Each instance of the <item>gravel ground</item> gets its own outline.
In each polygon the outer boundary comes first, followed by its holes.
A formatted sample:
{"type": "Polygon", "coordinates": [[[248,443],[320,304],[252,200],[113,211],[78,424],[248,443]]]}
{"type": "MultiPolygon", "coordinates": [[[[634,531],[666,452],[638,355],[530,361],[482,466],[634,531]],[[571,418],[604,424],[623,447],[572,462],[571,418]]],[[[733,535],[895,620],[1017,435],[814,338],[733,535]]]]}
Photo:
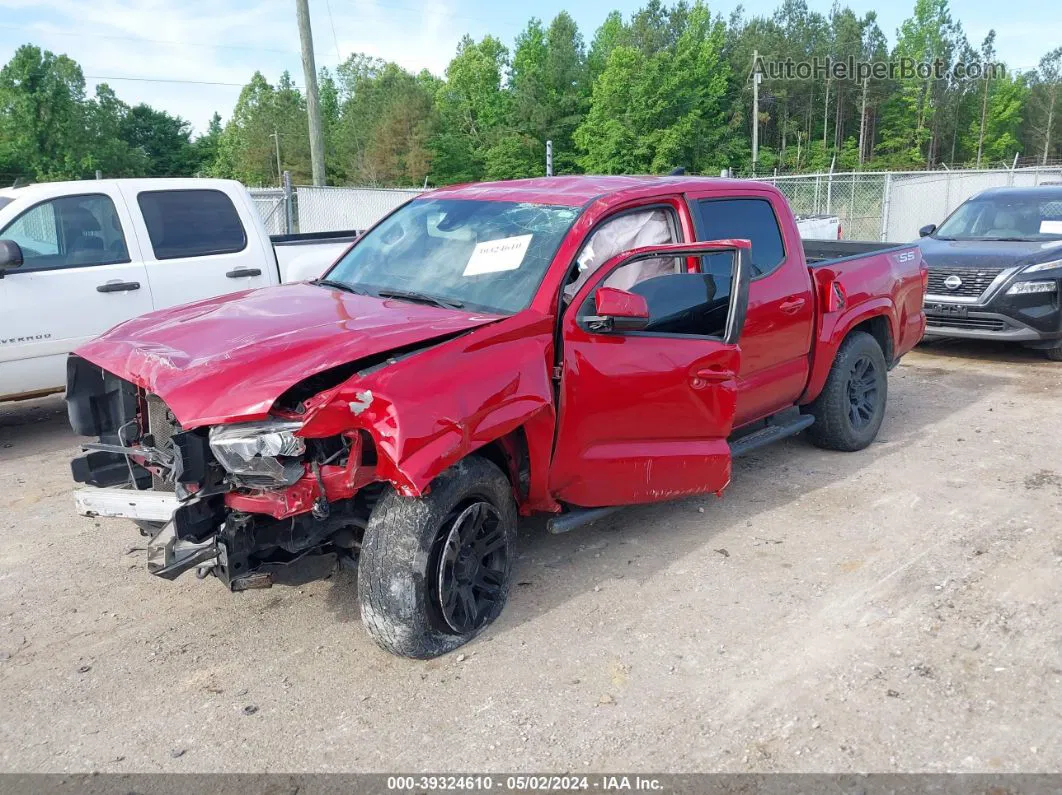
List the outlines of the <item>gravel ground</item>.
{"type": "Polygon", "coordinates": [[[425,663],[397,659],[377,649],[361,629],[351,574],[307,587],[230,594],[214,581],[161,581],[146,574],[143,540],[129,522],[75,516],[67,461],[78,448],[58,398],[0,406],[0,769],[11,771],[725,771],[1062,771],[1062,367],[1019,349],[940,342],[912,353],[891,375],[888,414],[877,443],[859,454],[827,453],[797,438],[740,460],[726,496],[631,509],[568,536],[550,537],[539,522],[524,523],[515,592],[499,622],[461,653],[425,663]]]}

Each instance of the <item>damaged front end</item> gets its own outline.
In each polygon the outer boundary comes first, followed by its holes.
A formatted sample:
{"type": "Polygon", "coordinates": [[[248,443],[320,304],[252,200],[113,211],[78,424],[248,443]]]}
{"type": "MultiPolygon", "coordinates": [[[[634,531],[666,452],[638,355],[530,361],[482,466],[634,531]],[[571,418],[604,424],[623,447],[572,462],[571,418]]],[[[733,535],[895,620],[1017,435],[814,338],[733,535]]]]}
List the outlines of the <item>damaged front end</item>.
{"type": "Polygon", "coordinates": [[[75,493],[79,513],[132,519],[151,540],[148,545],[148,569],[167,580],[194,569],[199,577],[215,576],[235,591],[281,584],[300,584],[328,576],[340,562],[354,560],[370,513],[382,487],[375,475],[375,448],[365,431],[351,430],[326,438],[305,439],[299,434],[304,424],[293,411],[261,421],[184,429],[161,398],[75,355],[68,362],[67,405],[73,431],[100,439],[83,445],[86,454],[72,460],[73,479],[90,487],[75,493]]]}

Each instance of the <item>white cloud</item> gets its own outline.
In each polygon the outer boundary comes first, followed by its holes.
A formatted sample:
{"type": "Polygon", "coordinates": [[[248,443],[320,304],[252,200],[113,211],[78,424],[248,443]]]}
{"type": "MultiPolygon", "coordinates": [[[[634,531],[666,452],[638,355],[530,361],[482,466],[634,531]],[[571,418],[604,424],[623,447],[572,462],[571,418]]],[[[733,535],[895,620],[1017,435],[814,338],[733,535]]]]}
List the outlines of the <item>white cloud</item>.
{"type": "MultiPolygon", "coordinates": [[[[100,78],[132,77],[200,82],[165,82],[106,80],[123,100],[131,104],[145,102],[190,120],[198,131],[203,131],[215,109],[227,118],[241,89],[256,69],[274,82],[284,70],[290,71],[297,85],[304,84],[294,6],[290,0],[97,0],[0,0],[0,9],[5,9],[0,24],[0,63],[9,59],[19,44],[31,42],[55,52],[67,54],[81,64],[91,93],[100,78]]],[[[337,46],[342,59],[357,51],[397,62],[413,72],[425,68],[441,74],[465,31],[482,36],[488,25],[457,17],[441,0],[428,0],[416,8],[418,0],[408,0],[409,6],[382,5],[372,0],[310,0],[317,66],[334,68],[338,62],[337,46]]]]}

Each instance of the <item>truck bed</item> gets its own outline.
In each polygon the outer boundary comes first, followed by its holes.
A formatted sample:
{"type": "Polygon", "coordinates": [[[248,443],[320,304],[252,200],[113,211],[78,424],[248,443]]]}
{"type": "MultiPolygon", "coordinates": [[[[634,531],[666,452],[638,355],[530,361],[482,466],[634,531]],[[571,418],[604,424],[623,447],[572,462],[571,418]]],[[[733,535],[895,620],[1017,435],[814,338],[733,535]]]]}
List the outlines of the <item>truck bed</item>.
{"type": "Polygon", "coordinates": [[[889,242],[845,240],[810,240],[806,239],[802,241],[806,260],[809,266],[817,267],[827,262],[831,262],[851,257],[855,257],[902,247],[904,244],[889,242]]]}
{"type": "Polygon", "coordinates": [[[925,288],[925,275],[918,246],[862,241],[811,241],[804,246],[816,292],[823,302],[816,333],[815,360],[807,395],[817,395],[822,387],[839,346],[851,328],[869,318],[879,318],[865,328],[877,334],[890,367],[917,344],[924,332],[925,318],[922,305],[925,288]]]}
{"type": "Polygon", "coordinates": [[[321,232],[270,236],[276,258],[281,283],[318,277],[336,259],[345,252],[361,232],[352,230],[321,232]]]}

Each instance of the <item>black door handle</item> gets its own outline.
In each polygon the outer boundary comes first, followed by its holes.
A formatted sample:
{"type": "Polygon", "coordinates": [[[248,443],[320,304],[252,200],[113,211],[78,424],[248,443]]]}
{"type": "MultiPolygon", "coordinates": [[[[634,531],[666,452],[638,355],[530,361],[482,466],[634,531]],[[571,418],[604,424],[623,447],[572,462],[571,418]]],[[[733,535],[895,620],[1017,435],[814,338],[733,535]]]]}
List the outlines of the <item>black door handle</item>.
{"type": "Polygon", "coordinates": [[[104,293],[110,292],[131,291],[140,289],[140,282],[122,282],[118,281],[105,283],[97,286],[97,291],[104,293]]]}
{"type": "Polygon", "coordinates": [[[227,278],[235,278],[259,276],[263,273],[261,270],[257,268],[250,269],[242,268],[237,268],[226,273],[227,278]]]}

